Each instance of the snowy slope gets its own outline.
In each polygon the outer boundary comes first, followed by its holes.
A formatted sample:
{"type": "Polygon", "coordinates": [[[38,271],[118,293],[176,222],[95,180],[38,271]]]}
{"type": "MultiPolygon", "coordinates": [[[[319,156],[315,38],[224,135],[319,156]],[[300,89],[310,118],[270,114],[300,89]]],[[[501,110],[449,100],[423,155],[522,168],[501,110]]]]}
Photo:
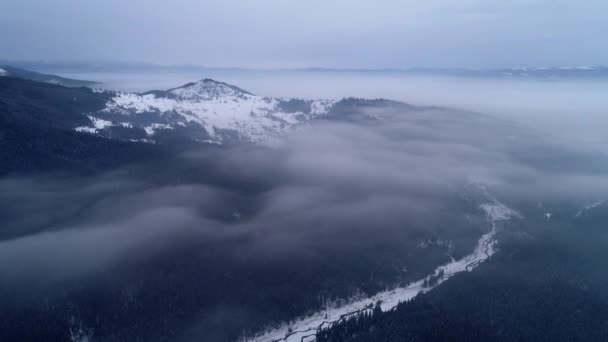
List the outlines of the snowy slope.
{"type": "MultiPolygon", "coordinates": [[[[129,93],[117,93],[101,112],[87,114],[99,120],[110,121],[113,126],[123,126],[127,125],[144,130],[149,138],[153,138],[160,130],[169,130],[190,128],[190,132],[198,130],[200,135],[197,140],[224,143],[228,138],[264,144],[270,144],[278,137],[294,127],[328,113],[335,101],[331,100],[301,100],[272,98],[257,96],[234,86],[208,79],[165,91],[155,91],[141,94],[129,93]]],[[[92,120],[91,125],[86,127],[77,127],[79,131],[97,132],[96,121],[92,120]]]]}
{"type": "Polygon", "coordinates": [[[8,72],[4,69],[0,68],[0,77],[5,76],[9,75],[8,74],[8,72]]]}
{"type": "Polygon", "coordinates": [[[373,309],[378,302],[382,310],[386,311],[394,309],[399,303],[410,300],[422,293],[428,292],[458,273],[472,270],[496,252],[496,242],[495,237],[498,222],[508,220],[513,217],[518,217],[520,215],[490,196],[487,202],[480,205],[480,209],[484,211],[487,216],[490,227],[489,232],[481,236],[474,251],[460,260],[454,260],[444,265],[437,267],[433,273],[426,277],[401,288],[385,291],[368,298],[357,300],[343,306],[328,309],[283,325],[265,332],[253,338],[245,340],[249,342],[310,342],[315,340],[316,332],[353,315],[373,309]],[[430,279],[434,279],[433,285],[429,285],[430,279]]]}

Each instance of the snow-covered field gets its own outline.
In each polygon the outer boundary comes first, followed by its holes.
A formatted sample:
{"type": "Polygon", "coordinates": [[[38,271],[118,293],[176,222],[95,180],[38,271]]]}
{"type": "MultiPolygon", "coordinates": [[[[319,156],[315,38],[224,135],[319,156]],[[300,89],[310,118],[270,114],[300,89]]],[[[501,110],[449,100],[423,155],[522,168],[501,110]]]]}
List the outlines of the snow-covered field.
{"type": "Polygon", "coordinates": [[[317,331],[321,328],[327,327],[348,317],[374,308],[377,302],[383,311],[393,310],[399,303],[410,300],[422,293],[428,292],[458,273],[472,270],[496,252],[496,242],[495,238],[497,222],[507,220],[513,217],[517,217],[520,215],[496,200],[493,200],[480,206],[487,216],[492,230],[480,237],[473,252],[459,260],[454,260],[444,265],[437,267],[433,273],[426,277],[401,288],[385,291],[368,298],[357,300],[343,306],[328,309],[283,325],[265,332],[256,337],[243,339],[248,342],[310,342],[315,340],[317,331]],[[429,279],[435,279],[430,286],[429,279]]]}

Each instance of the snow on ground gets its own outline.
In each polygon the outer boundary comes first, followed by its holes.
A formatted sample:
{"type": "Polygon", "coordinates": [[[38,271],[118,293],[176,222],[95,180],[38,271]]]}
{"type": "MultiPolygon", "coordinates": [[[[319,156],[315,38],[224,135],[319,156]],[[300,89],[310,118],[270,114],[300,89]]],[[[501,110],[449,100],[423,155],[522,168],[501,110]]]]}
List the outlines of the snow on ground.
{"type": "Polygon", "coordinates": [[[319,115],[326,114],[330,111],[335,102],[334,100],[316,100],[311,103],[311,114],[319,115]]]}
{"type": "Polygon", "coordinates": [[[601,200],[599,201],[597,201],[585,206],[579,211],[577,213],[574,217],[575,218],[577,218],[584,214],[586,211],[594,209],[604,204],[607,201],[601,200]]]}
{"type": "Polygon", "coordinates": [[[9,75],[7,74],[9,73],[5,70],[1,68],[0,69],[0,77],[5,76],[9,75]]]}
{"type": "Polygon", "coordinates": [[[88,133],[94,134],[97,133],[97,129],[93,127],[81,126],[80,127],[76,127],[75,129],[77,132],[88,133]]]}
{"type": "MultiPolygon", "coordinates": [[[[143,95],[128,93],[119,93],[107,106],[103,111],[129,115],[145,113],[157,113],[161,115],[177,114],[181,117],[174,125],[194,122],[202,126],[212,138],[216,137],[219,131],[225,130],[236,131],[244,139],[261,143],[276,137],[296,125],[328,112],[335,102],[331,100],[319,100],[311,102],[311,113],[298,112],[290,113],[280,110],[280,99],[256,96],[231,86],[211,80],[201,81],[168,91],[166,95],[147,94],[143,95]]],[[[156,128],[170,128],[170,125],[164,125],[156,128]]]]}
{"type": "Polygon", "coordinates": [[[92,121],[92,126],[86,126],[76,127],[75,130],[79,132],[95,133],[100,130],[105,129],[103,128],[119,125],[125,127],[133,127],[128,123],[120,123],[114,124],[113,122],[97,118],[88,114],[88,118],[92,121]]]}
{"type": "Polygon", "coordinates": [[[244,339],[246,342],[310,342],[315,340],[317,330],[327,327],[348,317],[368,310],[372,310],[378,302],[384,312],[394,309],[399,303],[410,300],[422,293],[428,292],[458,273],[472,270],[496,252],[496,242],[495,238],[497,222],[507,220],[513,217],[520,217],[517,213],[496,200],[492,198],[489,202],[479,206],[486,214],[491,227],[489,232],[481,236],[475,249],[472,253],[459,260],[454,260],[444,265],[437,267],[433,273],[426,277],[401,288],[385,291],[368,298],[357,300],[343,306],[331,308],[297,320],[268,331],[254,338],[244,339]],[[433,279],[432,285],[429,285],[429,279],[433,279]]]}
{"type": "Polygon", "coordinates": [[[154,135],[156,130],[161,129],[173,129],[173,127],[169,125],[163,124],[155,123],[145,127],[144,129],[149,136],[154,135]]]}

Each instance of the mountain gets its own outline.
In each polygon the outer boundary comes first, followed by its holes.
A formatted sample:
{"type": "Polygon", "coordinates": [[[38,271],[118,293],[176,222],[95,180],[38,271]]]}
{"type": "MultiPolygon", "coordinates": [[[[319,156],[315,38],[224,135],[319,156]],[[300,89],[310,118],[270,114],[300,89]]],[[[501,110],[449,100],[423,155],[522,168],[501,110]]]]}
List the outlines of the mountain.
{"type": "Polygon", "coordinates": [[[333,100],[319,100],[287,99],[258,96],[232,85],[210,79],[202,80],[164,91],[151,91],[143,93],[102,93],[108,100],[103,109],[85,112],[88,124],[75,127],[75,131],[122,139],[157,143],[169,141],[182,140],[218,144],[229,144],[237,142],[246,142],[272,146],[285,132],[317,119],[346,119],[348,113],[352,117],[366,107],[398,106],[409,107],[405,104],[384,100],[344,99],[339,101],[333,100]]]}
{"type": "Polygon", "coordinates": [[[98,82],[89,81],[66,78],[60,76],[49,74],[45,74],[36,72],[14,67],[7,65],[0,65],[0,77],[11,77],[24,79],[53,84],[61,85],[67,87],[90,87],[94,86],[98,84],[98,82]]]}
{"type": "Polygon", "coordinates": [[[257,96],[235,86],[208,79],[164,91],[152,91],[140,94],[93,90],[85,87],[76,88],[11,77],[0,77],[0,162],[0,174],[61,169],[102,170],[130,162],[140,161],[163,155],[164,148],[182,149],[197,145],[235,145],[241,143],[271,145],[287,131],[316,120],[378,120],[370,112],[384,108],[410,109],[415,107],[393,101],[356,99],[324,100],[281,99],[257,96]]]}
{"type": "Polygon", "coordinates": [[[88,119],[81,113],[99,110],[103,108],[108,99],[87,88],[69,88],[57,85],[9,77],[0,77],[0,174],[69,169],[75,171],[101,171],[127,163],[163,156],[158,148],[147,144],[136,144],[75,132],[73,127],[89,123],[88,119]]]}

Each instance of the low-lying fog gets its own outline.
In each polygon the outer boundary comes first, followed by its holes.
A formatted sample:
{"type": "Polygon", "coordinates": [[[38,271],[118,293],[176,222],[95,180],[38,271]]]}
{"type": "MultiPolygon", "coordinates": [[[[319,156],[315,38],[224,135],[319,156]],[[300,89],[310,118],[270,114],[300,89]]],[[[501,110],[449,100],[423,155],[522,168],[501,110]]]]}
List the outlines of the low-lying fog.
{"type": "Polygon", "coordinates": [[[608,129],[608,82],[602,81],[570,80],[481,79],[450,77],[433,77],[415,76],[396,73],[332,72],[218,70],[210,69],[200,73],[196,71],[96,72],[62,73],[68,77],[101,81],[105,87],[118,90],[139,92],[155,89],[168,89],[203,78],[211,78],[233,84],[261,96],[311,98],[340,98],[344,97],[387,98],[420,105],[432,105],[462,108],[513,120],[553,135],[558,138],[583,140],[590,143],[607,144],[608,138],[605,134],[608,129]]]}

